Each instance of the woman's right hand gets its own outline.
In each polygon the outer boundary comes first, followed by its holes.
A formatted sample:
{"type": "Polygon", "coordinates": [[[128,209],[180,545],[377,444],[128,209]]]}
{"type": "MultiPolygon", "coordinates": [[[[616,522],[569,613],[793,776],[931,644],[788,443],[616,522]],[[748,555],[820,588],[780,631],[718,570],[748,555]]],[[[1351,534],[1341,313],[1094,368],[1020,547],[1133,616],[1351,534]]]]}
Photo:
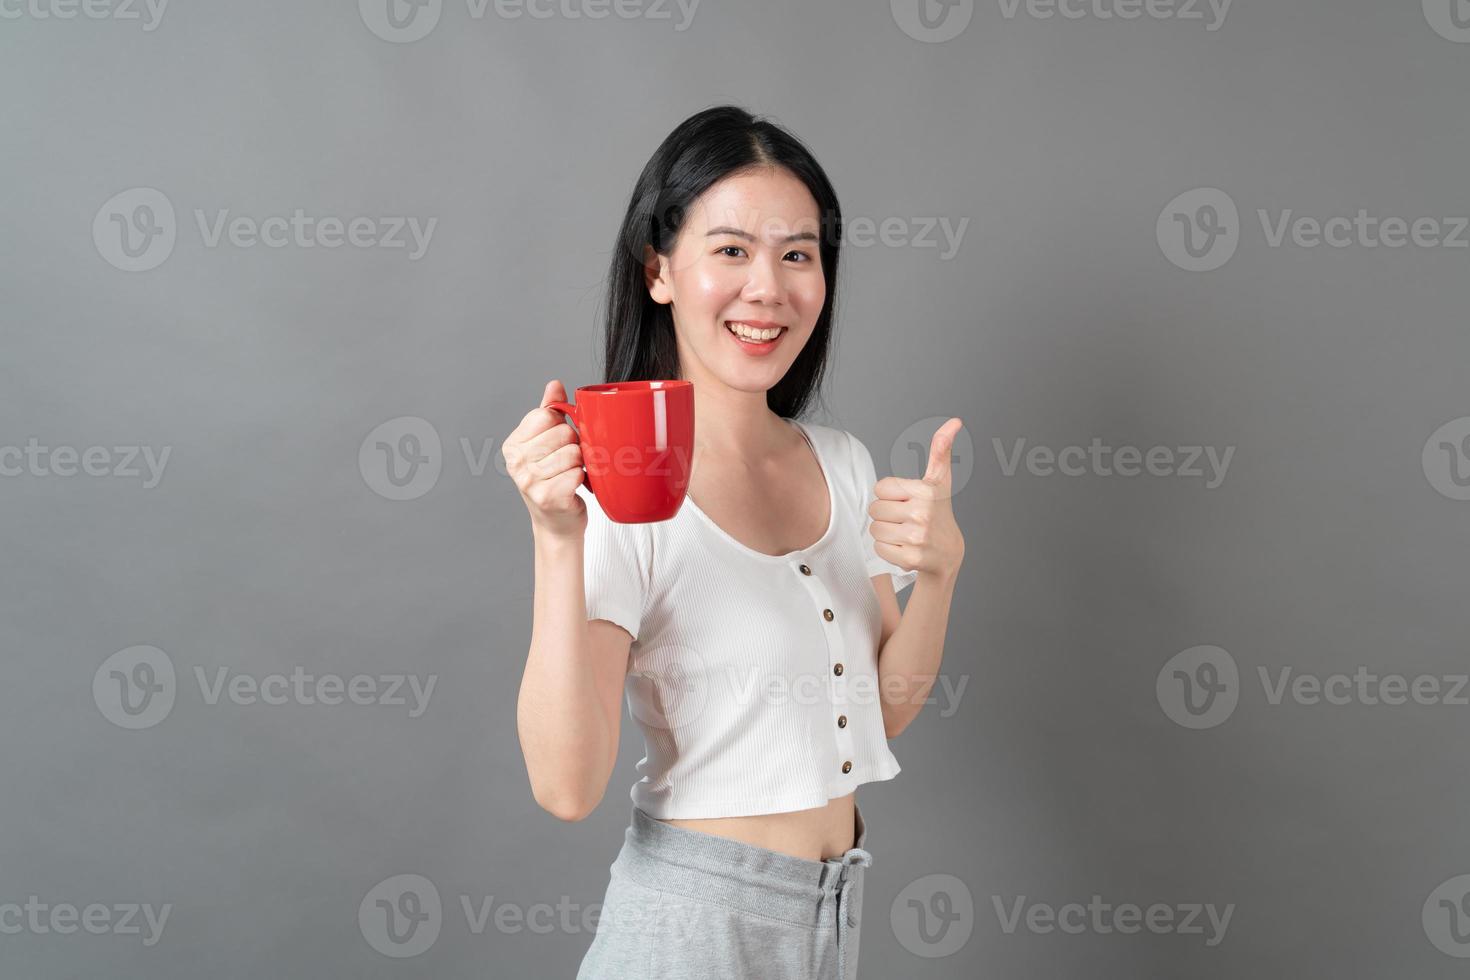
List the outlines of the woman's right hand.
{"type": "Polygon", "coordinates": [[[561,538],[582,538],[587,524],[586,504],[575,491],[585,477],[578,435],[560,412],[546,407],[552,402],[568,400],[560,380],[552,380],[545,386],[540,406],[527,414],[515,430],[502,441],[502,452],[507,469],[528,508],[535,533],[561,538]]]}

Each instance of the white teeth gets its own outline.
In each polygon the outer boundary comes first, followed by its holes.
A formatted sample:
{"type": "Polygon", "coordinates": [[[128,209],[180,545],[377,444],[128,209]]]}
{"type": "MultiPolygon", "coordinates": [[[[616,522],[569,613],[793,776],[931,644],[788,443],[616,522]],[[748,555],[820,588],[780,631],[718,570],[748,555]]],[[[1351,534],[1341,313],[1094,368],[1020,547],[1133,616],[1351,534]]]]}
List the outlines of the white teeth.
{"type": "Polygon", "coordinates": [[[781,328],[765,329],[757,329],[742,323],[732,322],[727,322],[726,327],[744,339],[762,342],[772,340],[781,333],[781,328]]]}

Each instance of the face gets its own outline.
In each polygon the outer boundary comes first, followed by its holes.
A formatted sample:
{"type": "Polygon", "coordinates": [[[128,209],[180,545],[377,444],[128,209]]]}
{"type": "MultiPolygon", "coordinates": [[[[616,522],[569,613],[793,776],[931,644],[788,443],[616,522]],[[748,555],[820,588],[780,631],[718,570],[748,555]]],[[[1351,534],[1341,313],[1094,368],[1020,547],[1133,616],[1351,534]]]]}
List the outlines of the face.
{"type": "Polygon", "coordinates": [[[716,383],[744,392],[766,392],[780,381],[810,337],[826,299],[826,284],[820,258],[818,205],[803,183],[787,170],[775,168],[730,175],[713,185],[693,203],[669,256],[658,256],[648,249],[646,279],[653,300],[671,306],[683,376],[698,383],[716,383]]]}

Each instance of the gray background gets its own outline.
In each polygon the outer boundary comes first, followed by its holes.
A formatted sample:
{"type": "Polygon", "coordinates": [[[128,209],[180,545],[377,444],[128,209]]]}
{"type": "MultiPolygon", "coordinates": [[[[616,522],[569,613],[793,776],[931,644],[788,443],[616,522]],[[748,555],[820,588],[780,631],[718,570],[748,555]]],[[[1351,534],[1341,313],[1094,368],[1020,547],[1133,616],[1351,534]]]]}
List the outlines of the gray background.
{"type": "Polygon", "coordinates": [[[960,34],[939,44],[909,35],[886,3],[702,3],[682,32],[679,17],[506,18],[446,0],[435,29],[411,44],[381,39],[353,3],[172,4],[151,32],[138,19],[0,19],[5,230],[0,235],[0,445],[172,447],[163,481],[28,472],[0,478],[0,635],[10,682],[0,687],[0,902],[173,904],[159,943],[126,934],[0,933],[5,977],[571,977],[591,935],[579,928],[471,930],[459,903],[595,905],[622,837],[640,741],[626,716],[620,763],[601,806],[585,823],[562,824],[534,806],[517,743],[513,710],[531,624],[531,540],[524,508],[500,464],[499,444],[554,376],[572,386],[596,381],[597,305],[616,226],[636,174],[662,137],[688,113],[727,100],[773,116],[809,143],[832,177],[848,217],[971,220],[956,256],[906,243],[845,248],[834,373],[817,421],[851,430],[871,447],[880,474],[921,470],[908,442],[961,415],[971,475],[954,500],[969,548],[948,633],[944,672],[969,684],[955,711],[931,707],[893,744],[903,774],[858,794],[873,827],[861,957],[863,977],[1457,977],[1467,968],[1431,942],[1434,890],[1470,868],[1463,755],[1470,707],[1269,702],[1256,672],[1449,674],[1466,671],[1468,503],[1437,492],[1420,452],[1439,425],[1470,414],[1467,249],[1269,246],[1256,215],[1464,216],[1470,46],[1439,35],[1417,2],[1236,2],[1224,20],[1047,18],[982,2],[960,34]],[[426,255],[386,248],[206,247],[193,214],[291,215],[438,217],[426,255]],[[1112,445],[1237,447],[1225,480],[1003,472],[992,439],[1060,448],[1098,438],[1112,445]],[[207,703],[193,672],[265,675],[436,675],[426,712],[385,704],[207,703]],[[994,904],[1088,902],[1235,905],[1226,936],[1005,930],[994,904]],[[1171,720],[1154,685],[1171,656],[1204,643],[1223,647],[1239,667],[1238,706],[1224,723],[1195,731],[1171,720]],[[1240,209],[1237,252],[1214,272],[1172,264],[1154,223],[1174,196],[1202,186],[1223,189],[1240,209]],[[177,212],[174,251],[149,272],[114,268],[90,231],[109,198],[138,186],[161,190],[177,212]],[[358,924],[358,905],[382,880],[423,874],[445,902],[439,939],[416,957],[381,955],[358,924]],[[92,680],[109,656],[141,644],[159,648],[177,672],[168,716],[136,731],[110,721],[92,680]],[[443,439],[438,482],[413,500],[388,500],[358,450],[378,424],[420,417],[443,439]],[[958,876],[974,901],[968,941],[948,956],[924,956],[900,891],[937,872],[958,876]],[[459,440],[490,461],[475,476],[459,440]]]}

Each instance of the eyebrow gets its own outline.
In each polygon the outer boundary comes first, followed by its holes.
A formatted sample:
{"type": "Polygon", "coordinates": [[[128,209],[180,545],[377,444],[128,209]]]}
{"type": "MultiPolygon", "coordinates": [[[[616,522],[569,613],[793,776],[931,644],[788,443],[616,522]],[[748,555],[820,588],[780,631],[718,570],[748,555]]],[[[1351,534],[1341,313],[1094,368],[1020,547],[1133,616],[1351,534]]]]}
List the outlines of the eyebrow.
{"type": "MultiPolygon", "coordinates": [[[[723,234],[733,235],[751,241],[755,241],[755,236],[741,229],[727,226],[721,226],[710,230],[706,233],[706,237],[711,237],[723,234]]],[[[818,236],[812,232],[799,232],[788,236],[781,240],[782,244],[798,241],[818,241],[818,236]]]]}

